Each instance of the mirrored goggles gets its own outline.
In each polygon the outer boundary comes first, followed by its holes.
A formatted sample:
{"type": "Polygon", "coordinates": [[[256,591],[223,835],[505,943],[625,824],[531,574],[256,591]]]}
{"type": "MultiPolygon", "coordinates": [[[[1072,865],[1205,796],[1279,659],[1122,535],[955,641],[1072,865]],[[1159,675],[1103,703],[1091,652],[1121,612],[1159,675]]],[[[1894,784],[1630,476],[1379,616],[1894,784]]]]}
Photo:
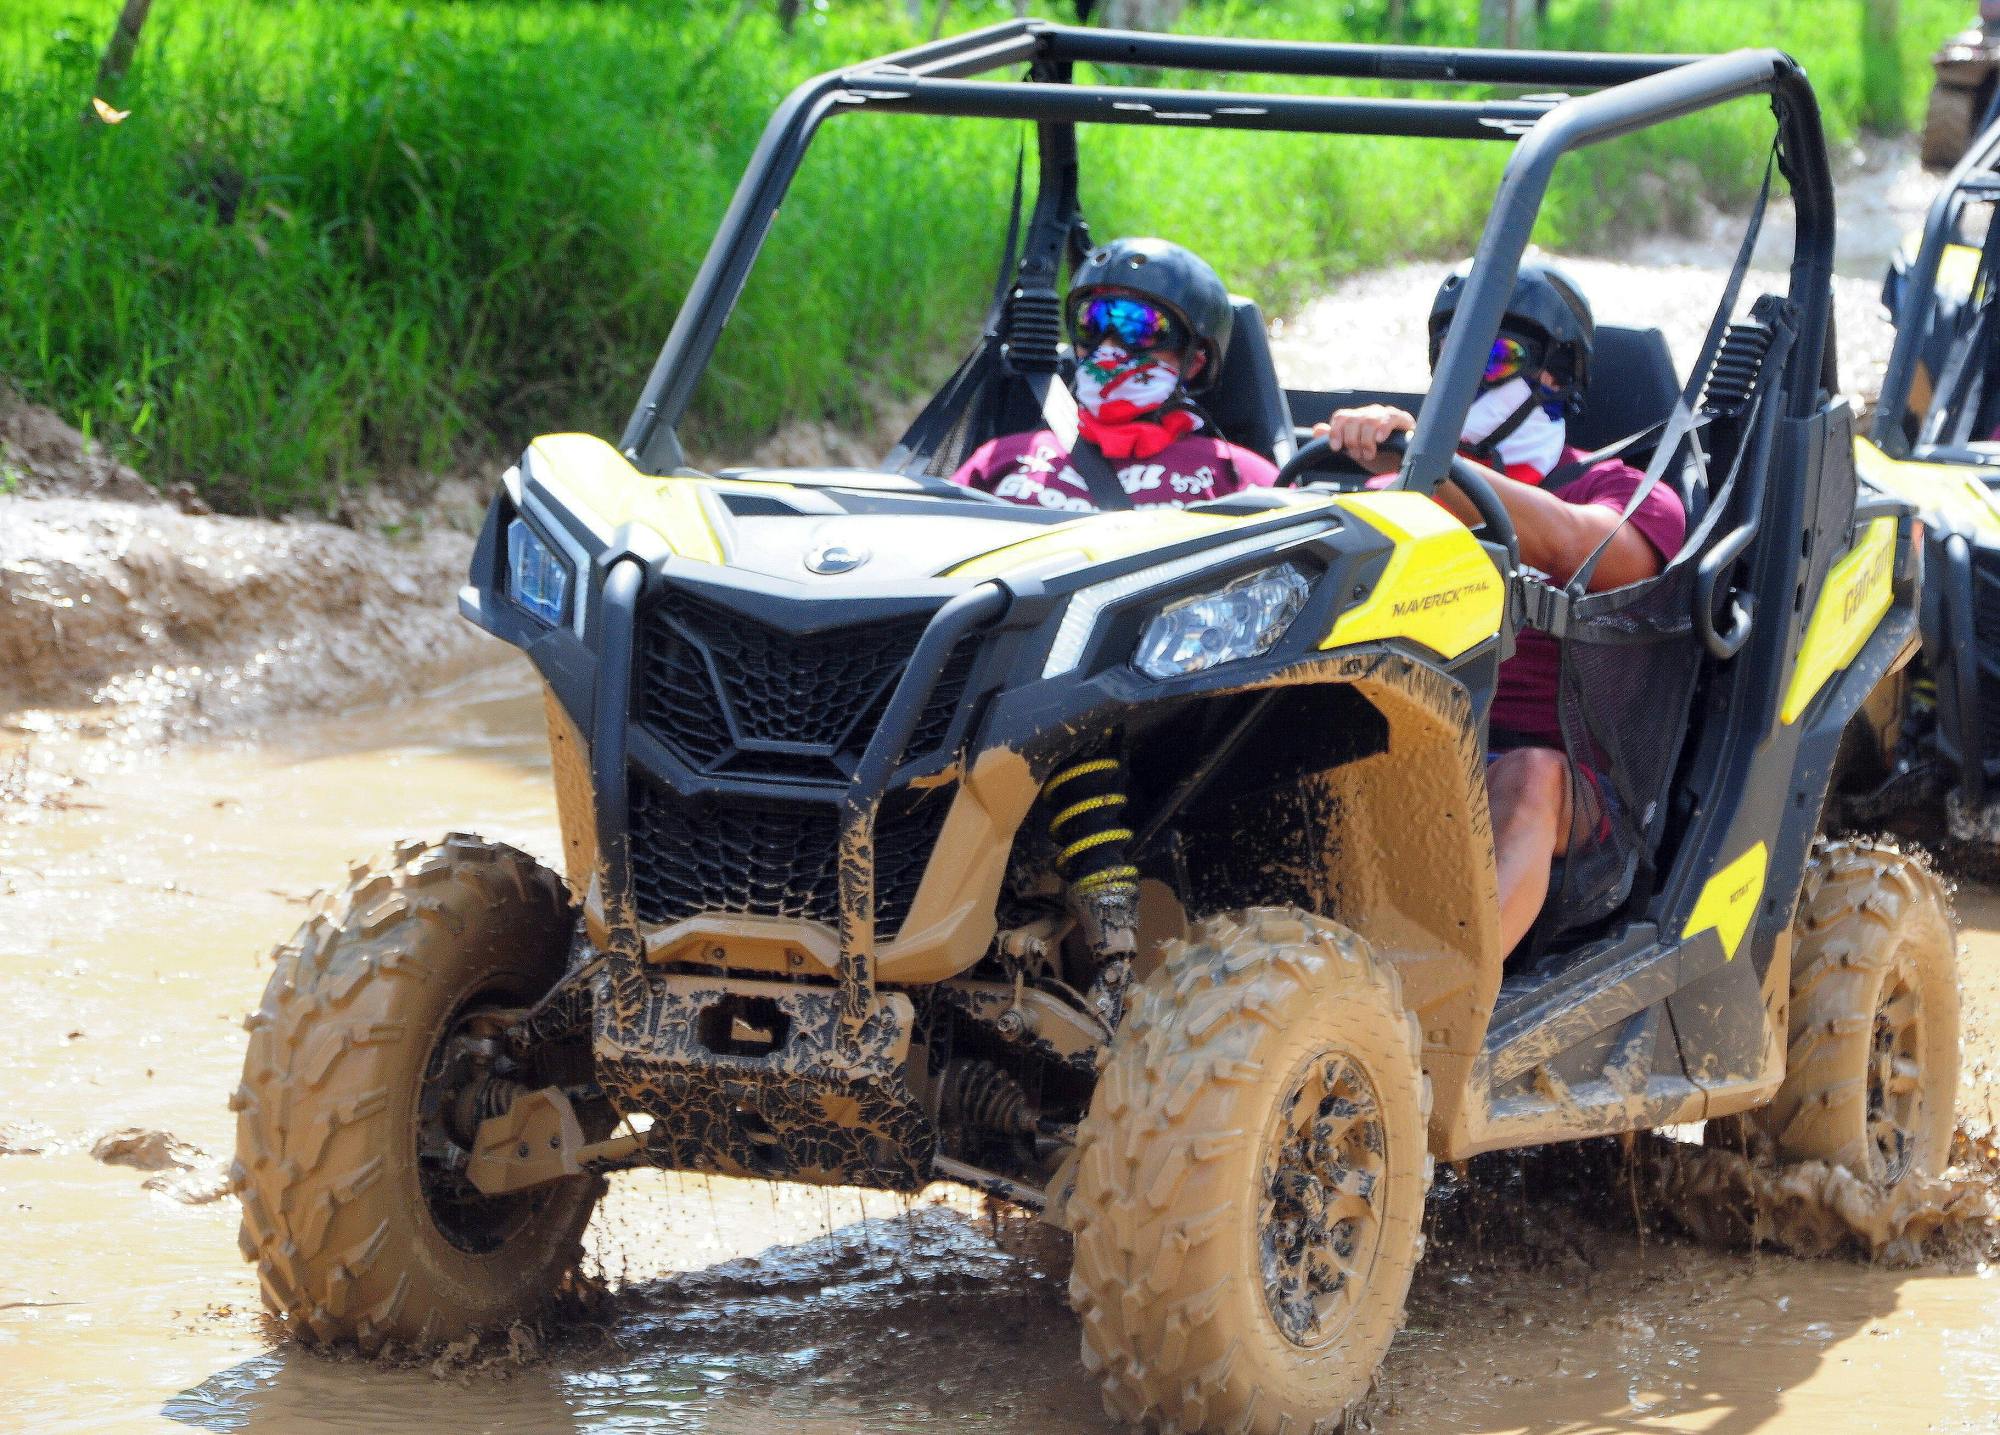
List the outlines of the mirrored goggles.
{"type": "Polygon", "coordinates": [[[1090,352],[1109,336],[1133,353],[1165,349],[1182,350],[1186,345],[1184,326],[1172,313],[1143,299],[1120,295],[1102,295],[1083,299],[1072,311],[1072,333],[1079,354],[1090,352]]]}
{"type": "Polygon", "coordinates": [[[1524,338],[1503,333],[1496,338],[1489,352],[1482,379],[1482,387],[1490,387],[1524,375],[1532,384],[1543,368],[1541,347],[1524,338]]]}

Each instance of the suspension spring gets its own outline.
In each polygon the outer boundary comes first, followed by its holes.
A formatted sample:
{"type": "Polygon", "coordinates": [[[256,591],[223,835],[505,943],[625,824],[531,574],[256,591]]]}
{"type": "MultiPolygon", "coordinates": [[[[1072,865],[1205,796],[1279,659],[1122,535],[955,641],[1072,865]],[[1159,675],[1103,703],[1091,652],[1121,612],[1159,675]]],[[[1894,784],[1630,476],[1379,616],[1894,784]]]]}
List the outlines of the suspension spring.
{"type": "Polygon", "coordinates": [[[451,1110],[450,1127],[454,1136],[469,1145],[483,1121],[503,1114],[510,1109],[516,1099],[529,1093],[531,1088],[524,1083],[501,1076],[487,1075],[474,1080],[460,1093],[451,1110]]]}
{"type": "Polygon", "coordinates": [[[1037,1128],[1037,1114],[1024,1090],[1012,1076],[989,1060],[954,1061],[948,1066],[941,1085],[939,1110],[946,1121],[1009,1135],[1033,1135],[1037,1128]]]}
{"type": "Polygon", "coordinates": [[[1048,832],[1058,846],[1057,871],[1067,885],[1072,903],[1096,905],[1110,899],[1127,903],[1136,901],[1139,870],[1130,863],[1127,845],[1135,834],[1124,824],[1124,766],[1117,757],[1099,756],[1071,763],[1053,775],[1042,788],[1042,798],[1057,809],[1048,821],[1048,832]]]}

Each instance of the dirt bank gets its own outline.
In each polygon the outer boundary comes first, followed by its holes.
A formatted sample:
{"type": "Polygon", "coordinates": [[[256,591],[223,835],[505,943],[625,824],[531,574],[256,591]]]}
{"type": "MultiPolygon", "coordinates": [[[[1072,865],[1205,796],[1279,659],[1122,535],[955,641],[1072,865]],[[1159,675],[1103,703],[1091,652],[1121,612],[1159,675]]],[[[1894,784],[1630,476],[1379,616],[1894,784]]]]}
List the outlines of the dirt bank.
{"type": "Polygon", "coordinates": [[[0,712],[17,732],[67,727],[166,736],[249,730],[279,713],[392,698],[465,670],[484,640],[457,618],[452,604],[472,549],[460,526],[478,507],[466,485],[449,486],[420,509],[375,504],[352,526],[300,519],[273,521],[208,514],[187,493],[158,495],[46,410],[0,398],[0,552],[0,712]]]}

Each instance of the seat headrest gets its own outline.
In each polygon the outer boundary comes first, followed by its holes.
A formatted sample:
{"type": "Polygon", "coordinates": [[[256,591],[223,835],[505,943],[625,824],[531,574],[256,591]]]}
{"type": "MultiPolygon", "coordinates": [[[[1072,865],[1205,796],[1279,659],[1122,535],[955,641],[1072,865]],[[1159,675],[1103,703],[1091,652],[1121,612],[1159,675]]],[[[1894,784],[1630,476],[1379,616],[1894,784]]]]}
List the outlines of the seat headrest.
{"type": "Polygon", "coordinates": [[[1598,449],[1668,418],[1680,394],[1680,385],[1666,339],[1659,329],[1599,325],[1596,330],[1589,382],[1584,392],[1581,410],[1569,423],[1569,442],[1586,450],[1598,449]]]}
{"type": "Polygon", "coordinates": [[[1290,409],[1272,357],[1261,310],[1253,300],[1232,295],[1233,322],[1230,339],[1214,383],[1199,397],[1203,408],[1215,422],[1224,438],[1282,464],[1294,451],[1293,427],[1290,409]]]}

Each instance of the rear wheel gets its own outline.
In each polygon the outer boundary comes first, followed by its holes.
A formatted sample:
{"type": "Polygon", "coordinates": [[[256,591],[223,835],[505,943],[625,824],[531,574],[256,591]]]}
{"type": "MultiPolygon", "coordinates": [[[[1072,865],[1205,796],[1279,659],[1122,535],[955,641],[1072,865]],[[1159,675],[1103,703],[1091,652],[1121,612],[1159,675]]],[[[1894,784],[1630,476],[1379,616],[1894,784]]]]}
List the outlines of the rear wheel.
{"type": "Polygon", "coordinates": [[[1365,1393],[1397,1328],[1421,1243],[1420,1224],[1431,1171],[1427,1137],[1429,1094],[1414,1017],[1403,1009],[1396,970],[1347,929],[1297,913],[1266,909],[1210,920],[1168,951],[1121,1028],[1080,1133],[1077,1182],[1069,1210],[1077,1250],[1069,1291],[1082,1325],[1083,1362],[1102,1380],[1106,1408],[1114,1417],[1170,1430],[1295,1431],[1317,1428],[1365,1393]]]}
{"type": "Polygon", "coordinates": [[[301,1338],[318,1343],[352,1340],[369,1352],[391,1339],[426,1347],[521,1317],[544,1300],[580,1253],[580,1237],[603,1184],[589,1174],[501,1197],[485,1197],[463,1178],[459,1143],[480,1115],[473,1076],[509,1012],[534,1003],[564,972],[574,921],[560,878],[517,850],[456,833],[439,843],[402,845],[385,864],[363,868],[284,945],[250,1030],[243,1080],[231,1102],[238,1113],[237,1157],[231,1175],[243,1205],[241,1250],[256,1264],[266,1306],[301,1338]]]}
{"type": "Polygon", "coordinates": [[[1934,169],[1947,169],[1956,164],[1969,147],[1979,115],[1979,95],[1973,91],[1934,83],[1927,106],[1921,141],[1921,160],[1924,166],[1934,169]]]}
{"type": "Polygon", "coordinates": [[[1886,1188],[1914,1175],[1936,1174],[1946,1165],[1954,1126],[1958,1072],[1959,1012],[1955,929],[1944,886],[1923,863],[1889,845],[1857,839],[1821,843],[1809,867],[1795,928],[1785,1080],[1773,1102],[1748,1118],[1772,1139],[1783,1161],[1823,1160],[1886,1188]]]}

